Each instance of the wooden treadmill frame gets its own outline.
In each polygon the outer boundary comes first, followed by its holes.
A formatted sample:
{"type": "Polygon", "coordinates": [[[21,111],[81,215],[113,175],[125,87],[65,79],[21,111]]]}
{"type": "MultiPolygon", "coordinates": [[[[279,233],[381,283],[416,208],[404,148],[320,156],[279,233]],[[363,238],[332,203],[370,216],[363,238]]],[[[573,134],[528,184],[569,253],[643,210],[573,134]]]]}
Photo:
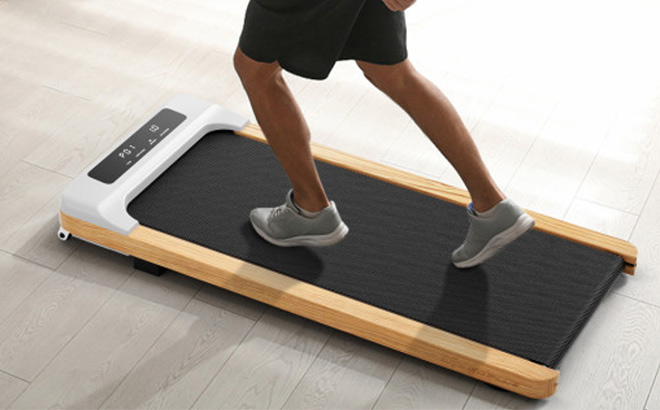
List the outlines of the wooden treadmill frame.
{"type": "MultiPolygon", "coordinates": [[[[556,392],[559,375],[558,371],[513,355],[338,294],[152,229],[140,226],[127,236],[97,226],[60,212],[61,226],[75,236],[175,271],[368,340],[530,398],[547,398],[556,392]]],[[[316,159],[456,204],[467,205],[470,200],[466,191],[322,146],[313,144],[313,152],[316,159]]],[[[533,212],[529,212],[537,221],[535,229],[595,248],[620,255],[626,264],[624,272],[634,274],[638,250],[630,243],[533,212]]],[[[257,125],[249,125],[236,134],[265,143],[265,138],[257,125]]]]}

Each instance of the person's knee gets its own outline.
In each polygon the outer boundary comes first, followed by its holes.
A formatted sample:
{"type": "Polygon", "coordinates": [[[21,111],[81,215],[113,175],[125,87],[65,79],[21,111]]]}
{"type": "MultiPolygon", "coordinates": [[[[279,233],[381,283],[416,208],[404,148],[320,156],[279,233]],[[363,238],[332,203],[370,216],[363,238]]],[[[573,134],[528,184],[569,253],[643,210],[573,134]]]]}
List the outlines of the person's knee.
{"type": "Polygon", "coordinates": [[[263,84],[276,78],[276,77],[281,71],[281,69],[277,63],[262,63],[252,59],[246,55],[237,47],[233,60],[234,68],[245,87],[250,87],[254,85],[263,84]]]}
{"type": "Polygon", "coordinates": [[[357,64],[362,71],[365,77],[376,87],[384,91],[401,87],[404,87],[410,76],[414,74],[414,70],[408,60],[404,60],[403,62],[391,65],[385,65],[369,63],[362,61],[357,61],[357,64]]]}

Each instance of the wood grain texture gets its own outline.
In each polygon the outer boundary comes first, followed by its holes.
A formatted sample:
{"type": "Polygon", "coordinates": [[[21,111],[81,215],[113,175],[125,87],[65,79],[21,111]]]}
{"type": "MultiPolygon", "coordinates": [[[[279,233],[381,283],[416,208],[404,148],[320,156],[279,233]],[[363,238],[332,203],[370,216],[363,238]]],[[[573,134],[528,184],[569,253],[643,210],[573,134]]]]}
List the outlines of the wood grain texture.
{"type": "Polygon", "coordinates": [[[588,95],[589,88],[581,85],[568,88],[553,111],[552,115],[544,125],[533,145],[511,181],[506,188],[508,193],[522,204],[545,214],[562,219],[577,193],[594,160],[612,121],[617,105],[610,103],[608,99],[595,102],[588,95]]]}
{"type": "MultiPolygon", "coordinates": [[[[103,93],[94,101],[87,105],[77,109],[76,118],[88,118],[84,123],[73,119],[66,129],[53,135],[26,158],[26,161],[74,178],[86,167],[105,152],[119,139],[123,137],[126,130],[133,124],[137,122],[144,113],[157,107],[152,107],[154,95],[164,101],[166,93],[144,80],[138,88],[138,81],[134,80],[123,85],[115,85],[110,92],[103,93]]],[[[163,56],[153,55],[154,58],[167,58],[163,56]]],[[[187,56],[176,55],[182,60],[187,56]]],[[[163,52],[159,47],[157,52],[163,52]]]]}
{"type": "Polygon", "coordinates": [[[647,199],[646,204],[632,233],[631,240],[638,244],[640,249],[640,260],[639,269],[641,274],[632,281],[627,281],[626,286],[616,291],[620,294],[655,305],[660,306],[660,271],[660,177],[659,173],[654,186],[647,199]]]}
{"type": "Polygon", "coordinates": [[[52,199],[36,213],[17,231],[0,242],[1,249],[52,269],[57,269],[78,247],[79,243],[63,243],[57,236],[57,231],[59,227],[59,223],[57,215],[59,207],[59,195],[52,199]]]}
{"type": "Polygon", "coordinates": [[[0,409],[9,409],[11,403],[28,387],[28,383],[22,380],[15,378],[8,374],[0,372],[0,409]]]}
{"type": "Polygon", "coordinates": [[[2,289],[0,300],[0,324],[47,278],[52,274],[51,270],[28,262],[6,253],[0,251],[0,289],[2,289]]]}
{"type": "MultiPolygon", "coordinates": [[[[579,188],[581,182],[588,170],[596,152],[584,151],[564,144],[554,139],[554,134],[549,134],[547,139],[537,139],[506,188],[507,195],[515,199],[520,205],[558,219],[563,218],[579,188]]],[[[557,129],[557,133],[563,132],[557,129]]]]}
{"type": "Polygon", "coordinates": [[[558,372],[548,368],[437,329],[311,285],[165,234],[140,226],[127,237],[60,213],[62,226],[74,235],[157,264],[290,312],[434,363],[525,395],[536,397],[546,397],[552,394],[556,387],[558,372]]]}
{"type": "Polygon", "coordinates": [[[8,172],[53,134],[65,128],[67,122],[72,114],[72,107],[84,102],[76,97],[70,96],[44,87],[38,84],[24,81],[15,76],[4,77],[0,74],[0,87],[3,91],[0,95],[0,106],[4,107],[0,115],[0,171],[0,177],[8,172]]]}
{"type": "Polygon", "coordinates": [[[463,408],[475,386],[478,382],[472,379],[458,376],[443,369],[407,356],[403,360],[374,407],[375,410],[390,410],[399,409],[403,410],[424,409],[450,410],[463,408]]]}
{"type": "Polygon", "coordinates": [[[200,284],[182,275],[169,275],[158,278],[141,272],[135,272],[55,358],[11,406],[17,409],[27,409],[57,407],[64,408],[98,408],[112,393],[191,299],[200,284]]]}
{"type": "Polygon", "coordinates": [[[113,40],[95,32],[59,22],[54,16],[49,15],[47,10],[55,14],[68,6],[59,9],[45,1],[37,1],[29,5],[14,5],[10,8],[14,15],[15,21],[23,23],[10,34],[12,42],[5,52],[15,60],[8,68],[17,77],[27,81],[52,88],[87,99],[92,99],[96,93],[106,85],[98,80],[97,76],[105,72],[104,64],[98,64],[112,57],[113,51],[118,45],[113,40]],[[50,61],[50,64],[42,64],[44,60],[50,61]],[[40,38],[40,41],[30,41],[35,38],[40,38]],[[47,36],[40,35],[45,31],[47,36]]]}
{"type": "MultiPolygon", "coordinates": [[[[177,92],[189,92],[195,81],[200,82],[199,78],[206,78],[200,86],[211,83],[206,74],[213,71],[215,66],[221,65],[218,58],[208,58],[216,55],[207,49],[199,49],[196,44],[174,36],[179,31],[184,30],[187,25],[179,19],[172,20],[171,14],[155,10],[150,6],[132,5],[140,9],[138,13],[117,27],[109,35],[114,43],[109,65],[105,65],[103,69],[111,72],[108,82],[98,82],[102,87],[95,94],[94,99],[86,107],[76,108],[74,120],[68,121],[66,129],[52,135],[27,157],[27,161],[57,172],[74,177],[124,135],[126,130],[148,111],[153,110],[177,92]],[[146,20],[159,28],[157,32],[163,36],[154,36],[154,32],[147,32],[134,18],[147,15],[150,11],[154,13],[146,20]],[[162,26],[167,26],[169,30],[163,31],[162,26]],[[86,117],[84,123],[78,120],[86,117]]],[[[217,78],[218,84],[211,90],[218,93],[218,87],[230,94],[228,84],[233,84],[233,88],[238,89],[239,85],[227,58],[223,69],[218,71],[228,74],[217,78]]],[[[118,7],[122,9],[132,2],[122,2],[118,7]]],[[[99,73],[95,78],[100,78],[105,73],[99,73]]]]}
{"type": "Polygon", "coordinates": [[[372,409],[378,398],[402,359],[401,355],[389,350],[381,348],[376,348],[370,343],[339,332],[335,332],[318,356],[296,388],[291,394],[282,409],[372,409]]]}
{"type": "Polygon", "coordinates": [[[112,60],[118,46],[114,39],[99,33],[75,26],[60,23],[52,26],[49,35],[41,41],[29,43],[32,48],[29,52],[34,56],[45,56],[50,60],[58,62],[47,67],[40,64],[25,65],[24,69],[40,79],[45,86],[73,95],[89,101],[94,99],[107,85],[103,82],[98,81],[98,78],[108,74],[108,67],[98,62],[112,60]]]}
{"type": "Polygon", "coordinates": [[[105,250],[86,245],[80,248],[58,270],[47,277],[0,325],[0,369],[32,382],[46,366],[71,340],[85,325],[90,318],[110,299],[115,292],[127,279],[133,270],[126,259],[105,250]]]}
{"type": "MultiPolygon", "coordinates": [[[[375,162],[348,154],[324,146],[313,144],[313,152],[316,159],[351,170],[351,171],[369,176],[453,203],[465,206],[470,202],[468,193],[464,190],[446,185],[437,181],[425,178],[375,162]]],[[[635,246],[626,241],[593,231],[532,211],[528,211],[537,221],[535,229],[598,249],[621,255],[624,261],[632,266],[626,268],[626,273],[633,273],[637,258],[637,250],[635,246]]],[[[265,142],[262,132],[256,125],[251,124],[237,134],[260,141],[265,142]]]]}
{"type": "Polygon", "coordinates": [[[593,409],[597,408],[618,409],[643,409],[660,363],[660,351],[656,342],[660,336],[660,308],[652,306],[611,293],[603,302],[567,354],[561,366],[562,382],[557,392],[550,401],[532,401],[484,386],[479,384],[465,407],[466,410],[479,409],[530,409],[534,408],[553,409],[593,409]]]}
{"type": "MultiPolygon", "coordinates": [[[[657,86],[650,85],[646,82],[640,83],[633,81],[625,89],[619,90],[623,104],[617,113],[600,150],[578,193],[578,197],[637,215],[642,211],[646,198],[654,183],[654,177],[660,169],[660,141],[657,137],[660,133],[660,121],[657,116],[644,114],[660,111],[660,91],[657,86]]],[[[655,36],[660,36],[660,29],[655,28],[655,36]]]]}
{"type": "Polygon", "coordinates": [[[566,222],[614,237],[625,240],[629,239],[636,224],[639,216],[621,211],[595,203],[576,198],[571,205],[564,219],[566,222]]]}
{"type": "Polygon", "coordinates": [[[325,144],[330,147],[341,147],[346,152],[355,154],[360,153],[364,157],[374,161],[380,161],[408,124],[412,121],[404,111],[379,90],[371,88],[361,97],[360,102],[351,110],[343,121],[336,125],[332,138],[325,139],[325,144]],[[387,118],[389,124],[388,128],[375,128],[373,124],[384,119],[387,118]]]}
{"type": "Polygon", "coordinates": [[[384,164],[435,180],[442,180],[451,166],[450,164],[419,128],[415,123],[410,123],[403,131],[397,140],[393,143],[388,151],[380,161],[384,164]]]}
{"type": "Polygon", "coordinates": [[[198,409],[215,408],[246,408],[263,409],[280,408],[308,370],[316,357],[326,343],[331,333],[329,329],[303,319],[294,317],[283,312],[270,309],[259,321],[217,375],[192,408],[198,409]]]}
{"type": "MultiPolygon", "coordinates": [[[[30,63],[38,61],[39,56],[34,54],[35,47],[30,40],[35,38],[46,37],[43,33],[47,33],[59,23],[50,18],[47,5],[48,1],[37,0],[29,4],[22,2],[13,2],[9,3],[3,2],[4,6],[0,18],[3,18],[0,30],[3,40],[0,46],[5,61],[11,61],[11,64],[3,64],[1,71],[5,74],[9,74],[20,79],[40,86],[41,83],[34,74],[35,70],[46,71],[42,64],[36,64],[31,67],[30,63]]],[[[57,61],[51,62],[58,65],[57,61]]],[[[49,57],[54,57],[51,53],[49,57]]]]}
{"type": "Polygon", "coordinates": [[[656,372],[655,382],[652,388],[651,392],[645,405],[644,410],[655,410],[660,409],[660,366],[657,373],[656,372]]]}
{"type": "Polygon", "coordinates": [[[247,318],[256,321],[261,317],[268,308],[268,306],[264,304],[240,295],[212,285],[205,284],[195,296],[196,299],[247,318]]]}
{"type": "MultiPolygon", "coordinates": [[[[484,161],[495,181],[502,187],[508,186],[511,180],[548,120],[559,98],[556,94],[546,90],[542,93],[535,90],[539,83],[543,83],[543,79],[519,67],[514,74],[507,78],[493,102],[484,113],[471,131],[472,136],[479,149],[484,161]]],[[[439,179],[445,183],[449,180],[439,179]]]]}
{"type": "Polygon", "coordinates": [[[69,183],[70,179],[20,161],[10,171],[0,178],[0,226],[0,237],[6,238],[15,234],[46,204],[56,196],[69,183]]]}
{"type": "Polygon", "coordinates": [[[233,353],[255,322],[251,320],[193,299],[128,375],[101,407],[105,409],[117,409],[140,408],[185,409],[190,408],[213,378],[233,353]]]}

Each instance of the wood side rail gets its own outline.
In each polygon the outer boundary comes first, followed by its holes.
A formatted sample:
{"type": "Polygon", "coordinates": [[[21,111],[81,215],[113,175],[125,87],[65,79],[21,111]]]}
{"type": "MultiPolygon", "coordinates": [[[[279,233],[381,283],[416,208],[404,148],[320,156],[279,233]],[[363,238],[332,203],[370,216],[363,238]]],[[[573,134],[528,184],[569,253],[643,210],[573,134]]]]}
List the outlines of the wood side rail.
{"type": "Polygon", "coordinates": [[[249,263],[146,227],[140,226],[128,236],[117,233],[60,213],[60,224],[71,234],[122,253],[128,254],[261,302],[396,350],[530,398],[540,399],[550,397],[556,391],[559,375],[558,371],[424,324],[249,263]]]}

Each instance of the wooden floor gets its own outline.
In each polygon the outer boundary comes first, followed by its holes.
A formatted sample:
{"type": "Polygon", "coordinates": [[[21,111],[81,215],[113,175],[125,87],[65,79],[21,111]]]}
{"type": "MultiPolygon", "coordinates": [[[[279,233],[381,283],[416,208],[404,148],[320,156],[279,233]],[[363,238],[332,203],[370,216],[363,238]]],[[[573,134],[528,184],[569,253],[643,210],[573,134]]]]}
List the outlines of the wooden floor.
{"type": "MultiPolygon", "coordinates": [[[[548,401],[527,400],[201,283],[171,272],[158,279],[134,270],[128,258],[75,240],[63,243],[56,239],[58,196],[67,183],[113,144],[134,123],[176,93],[194,94],[247,116],[253,115],[230,63],[247,0],[0,0],[0,361],[0,408],[159,408],[472,409],[583,408],[660,409],[660,84],[657,40],[660,36],[660,3],[651,0],[611,1],[419,1],[408,13],[410,57],[417,67],[443,89],[463,116],[498,184],[524,207],[633,242],[640,250],[636,277],[621,277],[564,359],[558,393],[548,401]]],[[[312,128],[313,141],[461,187],[457,175],[400,109],[368,85],[352,62],[343,62],[324,83],[288,77],[312,128]]]]}

